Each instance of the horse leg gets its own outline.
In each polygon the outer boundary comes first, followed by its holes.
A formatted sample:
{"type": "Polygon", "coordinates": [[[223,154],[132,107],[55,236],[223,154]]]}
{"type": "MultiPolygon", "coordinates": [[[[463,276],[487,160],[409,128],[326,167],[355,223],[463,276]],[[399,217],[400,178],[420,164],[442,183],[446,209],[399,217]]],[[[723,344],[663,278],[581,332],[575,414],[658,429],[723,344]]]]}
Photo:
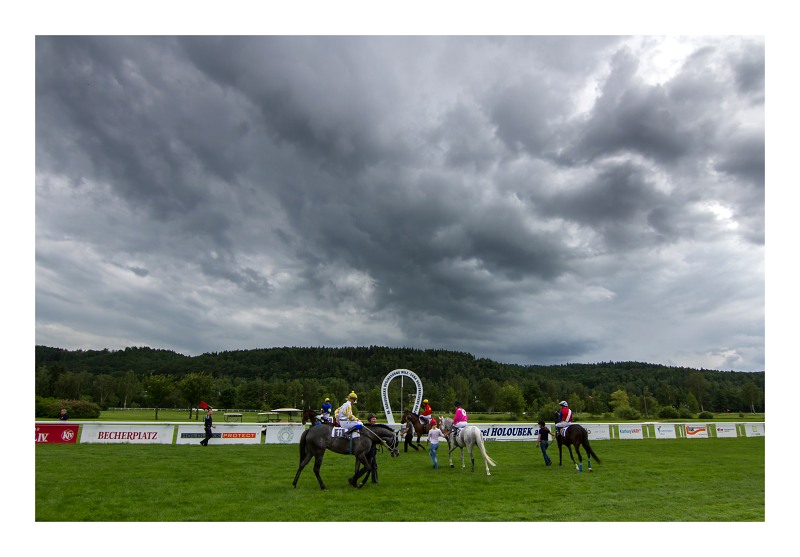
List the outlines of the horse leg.
{"type": "Polygon", "coordinates": [[[366,457],[366,453],[356,457],[356,460],[354,476],[348,479],[348,481],[353,487],[362,488],[369,478],[371,470],[371,466],[366,457]],[[363,475],[364,478],[359,486],[358,484],[358,479],[363,475]]]}
{"type": "Polygon", "coordinates": [[[576,468],[576,470],[578,470],[578,466],[575,460],[572,450],[572,444],[569,444],[567,445],[571,459],[576,468]]]}
{"type": "Polygon", "coordinates": [[[594,453],[593,452],[589,443],[588,438],[584,438],[583,442],[583,446],[586,451],[587,455],[588,467],[589,472],[592,472],[591,458],[594,453]]]}
{"type": "Polygon", "coordinates": [[[576,445],[575,448],[576,448],[576,452],[578,456],[579,463],[578,467],[578,471],[581,472],[583,471],[582,461],[582,457],[580,449],[580,445],[576,445]]]}
{"type": "Polygon", "coordinates": [[[562,464],[562,455],[563,445],[559,438],[558,442],[559,456],[559,466],[563,465],[562,464]]]}
{"type": "Polygon", "coordinates": [[[296,485],[303,469],[310,461],[313,455],[309,451],[301,461],[293,482],[293,487],[297,488],[296,485]]]}
{"type": "Polygon", "coordinates": [[[323,452],[315,456],[315,462],[313,470],[321,488],[323,490],[327,491],[327,488],[324,483],[321,477],[320,472],[321,467],[324,455],[324,450],[323,452]]]}

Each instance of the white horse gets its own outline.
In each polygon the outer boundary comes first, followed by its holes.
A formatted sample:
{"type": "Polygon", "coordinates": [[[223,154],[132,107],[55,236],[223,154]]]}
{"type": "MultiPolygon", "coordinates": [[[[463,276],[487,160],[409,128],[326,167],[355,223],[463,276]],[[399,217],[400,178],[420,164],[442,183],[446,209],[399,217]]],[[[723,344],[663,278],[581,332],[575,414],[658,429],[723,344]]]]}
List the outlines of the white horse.
{"type": "Polygon", "coordinates": [[[448,439],[449,453],[448,453],[450,468],[454,467],[452,460],[452,452],[459,447],[461,451],[462,469],[465,468],[464,453],[464,446],[468,450],[472,465],[472,470],[474,473],[474,462],[473,447],[477,445],[484,460],[487,475],[491,475],[489,465],[496,466],[496,464],[487,454],[485,449],[483,436],[478,427],[469,425],[460,429],[457,435],[453,432],[452,422],[452,418],[441,418],[442,429],[448,439]]]}

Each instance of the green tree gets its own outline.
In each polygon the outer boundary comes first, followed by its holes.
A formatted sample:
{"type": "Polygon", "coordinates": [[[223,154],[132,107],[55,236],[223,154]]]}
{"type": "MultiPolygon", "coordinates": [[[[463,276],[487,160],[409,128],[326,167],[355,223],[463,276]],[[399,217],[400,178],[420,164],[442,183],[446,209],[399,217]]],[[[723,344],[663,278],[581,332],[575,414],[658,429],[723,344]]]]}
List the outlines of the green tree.
{"type": "Polygon", "coordinates": [[[105,408],[115,403],[116,399],[115,391],[117,386],[117,383],[113,376],[109,374],[100,374],[95,377],[93,385],[93,392],[94,400],[98,403],[101,408],[105,408]]]}
{"type": "Polygon", "coordinates": [[[642,395],[637,396],[638,410],[647,417],[651,415],[657,415],[659,408],[658,402],[651,394],[647,386],[643,387],[642,395]]]}
{"type": "Polygon", "coordinates": [[[499,390],[497,397],[497,406],[499,411],[504,412],[509,412],[513,414],[521,414],[525,407],[525,400],[521,388],[517,385],[507,381],[499,390]]]}
{"type": "Polygon", "coordinates": [[[701,407],[693,392],[689,391],[686,396],[685,406],[691,411],[689,412],[695,413],[699,411],[701,407]]]}
{"type": "Polygon", "coordinates": [[[748,406],[751,413],[756,413],[756,405],[760,405],[763,394],[761,390],[751,381],[742,387],[741,394],[744,401],[748,406]]]}
{"type": "Polygon", "coordinates": [[[187,374],[180,380],[179,385],[183,400],[188,403],[189,409],[189,419],[191,420],[193,408],[195,412],[195,419],[199,418],[198,408],[201,401],[211,396],[213,385],[213,380],[206,372],[193,372],[187,374]]]}
{"type": "Polygon", "coordinates": [[[51,376],[50,372],[46,366],[42,365],[36,368],[35,383],[35,396],[46,397],[51,396],[51,376]]]}
{"type": "Polygon", "coordinates": [[[155,409],[155,419],[158,420],[158,412],[163,403],[172,393],[174,389],[174,383],[172,378],[162,375],[150,375],[143,380],[142,384],[146,391],[148,403],[153,405],[155,409]]]}
{"type": "Polygon", "coordinates": [[[629,398],[627,392],[622,389],[617,389],[616,391],[612,392],[609,398],[609,404],[613,410],[619,407],[630,407],[630,403],[629,398]]]}
{"type": "Polygon", "coordinates": [[[497,403],[500,387],[497,381],[487,377],[483,377],[479,382],[477,386],[477,396],[483,407],[486,411],[490,412],[494,411],[494,408],[497,403]]]}
{"type": "Polygon", "coordinates": [[[141,390],[141,384],[134,371],[130,369],[117,379],[117,395],[119,399],[123,404],[123,408],[127,408],[129,403],[132,402],[134,395],[141,390]]]}
{"type": "Polygon", "coordinates": [[[699,373],[691,373],[687,380],[687,386],[689,390],[699,404],[701,412],[704,410],[703,403],[706,394],[711,384],[699,373]]]}

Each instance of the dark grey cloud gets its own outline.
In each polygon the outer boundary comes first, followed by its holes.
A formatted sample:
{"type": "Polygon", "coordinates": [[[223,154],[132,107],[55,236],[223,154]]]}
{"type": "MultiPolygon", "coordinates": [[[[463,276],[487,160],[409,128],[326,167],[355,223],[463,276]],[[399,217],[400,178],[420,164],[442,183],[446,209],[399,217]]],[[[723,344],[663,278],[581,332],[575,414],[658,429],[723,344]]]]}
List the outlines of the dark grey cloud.
{"type": "Polygon", "coordinates": [[[728,369],[763,369],[764,201],[764,42],[757,38],[485,37],[39,37],[36,42],[36,181],[37,343],[68,347],[162,346],[187,353],[266,346],[379,344],[457,349],[505,361],[536,363],[633,359],[728,369]],[[671,64],[659,65],[657,53],[674,52],[671,64]]]}

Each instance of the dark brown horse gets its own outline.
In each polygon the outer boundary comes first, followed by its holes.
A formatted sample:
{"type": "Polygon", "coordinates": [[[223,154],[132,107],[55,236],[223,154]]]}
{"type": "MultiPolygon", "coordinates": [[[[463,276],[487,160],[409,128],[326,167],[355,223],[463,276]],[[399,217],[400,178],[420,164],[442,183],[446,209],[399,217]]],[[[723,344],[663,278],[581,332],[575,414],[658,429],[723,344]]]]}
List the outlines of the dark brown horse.
{"type": "Polygon", "coordinates": [[[572,460],[579,472],[583,472],[582,459],[580,448],[583,447],[587,453],[588,469],[591,473],[592,469],[591,458],[594,457],[597,462],[602,462],[590,447],[588,432],[581,426],[577,424],[572,424],[566,428],[561,428],[556,435],[559,451],[559,466],[562,466],[562,449],[563,445],[567,446],[572,460]],[[574,445],[578,458],[578,463],[576,463],[572,451],[574,445]]]}
{"type": "Polygon", "coordinates": [[[356,460],[354,475],[347,480],[352,486],[360,488],[368,481],[372,468],[369,456],[374,444],[387,445],[392,456],[398,456],[397,439],[393,430],[387,426],[366,424],[359,430],[360,435],[356,439],[337,437],[332,437],[333,426],[325,423],[305,429],[300,439],[300,463],[293,482],[295,489],[303,468],[314,458],[315,462],[313,469],[322,491],[327,489],[320,475],[320,470],[326,449],[344,455],[353,454],[356,460]],[[356,483],[363,474],[363,479],[361,484],[356,483]]]}
{"type": "Polygon", "coordinates": [[[327,421],[322,414],[313,409],[305,409],[302,414],[302,424],[304,425],[309,422],[311,422],[311,425],[316,425],[322,423],[333,423],[333,418],[331,418],[331,421],[327,421]]]}
{"type": "Polygon", "coordinates": [[[421,436],[427,434],[430,428],[430,424],[423,424],[418,415],[408,410],[403,412],[402,419],[402,423],[410,422],[412,424],[416,438],[417,445],[420,445],[421,436]]]}

